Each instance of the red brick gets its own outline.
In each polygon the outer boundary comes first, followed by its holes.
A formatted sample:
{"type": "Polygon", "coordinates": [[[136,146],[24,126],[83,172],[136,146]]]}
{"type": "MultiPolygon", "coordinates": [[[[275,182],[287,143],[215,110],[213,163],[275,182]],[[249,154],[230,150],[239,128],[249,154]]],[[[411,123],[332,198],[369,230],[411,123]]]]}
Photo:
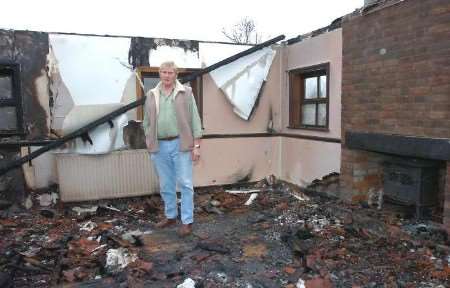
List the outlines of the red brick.
{"type": "MultiPolygon", "coordinates": [[[[450,72],[450,38],[442,36],[449,34],[448,20],[450,16],[450,6],[447,0],[431,0],[429,1],[405,1],[393,6],[383,8],[367,17],[365,15],[352,17],[343,22],[342,112],[342,136],[348,131],[422,136],[427,137],[450,138],[450,72]],[[387,53],[383,55],[379,53],[381,48],[385,48],[387,53]]],[[[352,176],[354,169],[365,169],[368,160],[379,161],[377,154],[358,151],[350,151],[346,149],[344,139],[341,162],[341,186],[347,189],[343,197],[356,199],[362,199],[369,188],[381,182],[381,176],[372,169],[370,175],[361,181],[361,175],[352,176]]],[[[441,185],[440,199],[445,199],[444,194],[450,194],[450,166],[448,166],[446,183],[441,185]]]]}
{"type": "Polygon", "coordinates": [[[308,288],[332,288],[333,286],[333,285],[329,277],[325,277],[323,278],[319,276],[318,276],[314,278],[306,281],[305,283],[305,287],[308,288]]]}

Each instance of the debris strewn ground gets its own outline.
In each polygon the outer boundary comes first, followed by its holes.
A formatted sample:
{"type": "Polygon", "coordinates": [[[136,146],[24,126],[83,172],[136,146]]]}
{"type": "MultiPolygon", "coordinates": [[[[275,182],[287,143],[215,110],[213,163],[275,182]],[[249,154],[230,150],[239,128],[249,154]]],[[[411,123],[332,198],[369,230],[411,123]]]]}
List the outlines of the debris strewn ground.
{"type": "Polygon", "coordinates": [[[2,205],[0,212],[0,287],[40,287],[64,286],[71,287],[288,287],[450,287],[450,261],[448,236],[439,226],[430,222],[416,222],[400,209],[353,206],[346,205],[336,200],[311,194],[307,196],[290,185],[263,180],[255,185],[243,186],[204,188],[196,192],[196,219],[193,235],[181,239],[176,232],[177,227],[165,229],[154,229],[154,224],[162,217],[161,200],[158,195],[147,197],[71,204],[55,205],[55,196],[38,196],[32,209],[26,210],[15,205],[2,205]]]}

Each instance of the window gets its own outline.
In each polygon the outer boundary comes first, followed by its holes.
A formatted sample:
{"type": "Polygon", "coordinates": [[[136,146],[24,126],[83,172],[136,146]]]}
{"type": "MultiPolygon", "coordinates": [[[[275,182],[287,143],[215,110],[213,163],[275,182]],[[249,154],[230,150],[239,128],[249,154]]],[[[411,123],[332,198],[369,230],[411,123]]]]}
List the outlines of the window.
{"type": "Polygon", "coordinates": [[[15,135],[22,134],[22,112],[20,92],[20,70],[18,64],[4,64],[0,63],[0,131],[0,135],[15,135]]]}
{"type": "MultiPolygon", "coordinates": [[[[138,67],[138,74],[140,77],[144,86],[144,92],[140,84],[141,83],[137,83],[137,93],[138,99],[143,97],[142,96],[157,85],[159,81],[159,67],[138,67]]],[[[199,113],[201,119],[203,119],[202,114],[203,101],[202,92],[202,77],[198,77],[198,78],[186,84],[192,88],[192,90],[195,98],[199,113]]],[[[178,77],[179,79],[194,72],[198,71],[198,69],[184,69],[178,68],[178,77]]],[[[143,106],[140,106],[137,111],[137,119],[142,120],[143,118],[143,106]]]]}
{"type": "Polygon", "coordinates": [[[327,129],[329,122],[329,63],[289,71],[290,91],[289,128],[322,129],[327,129]]]}

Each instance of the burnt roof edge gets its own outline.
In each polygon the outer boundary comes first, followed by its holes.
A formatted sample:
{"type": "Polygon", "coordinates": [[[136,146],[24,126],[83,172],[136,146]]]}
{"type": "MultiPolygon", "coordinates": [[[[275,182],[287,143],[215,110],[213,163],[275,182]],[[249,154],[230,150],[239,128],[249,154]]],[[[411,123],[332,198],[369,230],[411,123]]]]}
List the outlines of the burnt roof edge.
{"type": "Polygon", "coordinates": [[[344,17],[345,16],[342,16],[332,21],[330,25],[315,30],[308,33],[299,35],[293,38],[286,40],[286,45],[290,45],[312,38],[337,29],[342,27],[342,21],[344,17]]]}
{"type": "Polygon", "coordinates": [[[43,31],[16,29],[4,28],[0,27],[0,31],[24,32],[39,33],[65,35],[83,36],[90,37],[96,37],[119,38],[131,38],[129,39],[136,38],[157,39],[173,41],[192,41],[200,43],[217,44],[223,44],[241,46],[254,46],[258,44],[251,44],[237,43],[222,41],[211,41],[191,39],[166,38],[158,37],[143,36],[119,35],[101,34],[85,33],[65,32],[43,31]]]}

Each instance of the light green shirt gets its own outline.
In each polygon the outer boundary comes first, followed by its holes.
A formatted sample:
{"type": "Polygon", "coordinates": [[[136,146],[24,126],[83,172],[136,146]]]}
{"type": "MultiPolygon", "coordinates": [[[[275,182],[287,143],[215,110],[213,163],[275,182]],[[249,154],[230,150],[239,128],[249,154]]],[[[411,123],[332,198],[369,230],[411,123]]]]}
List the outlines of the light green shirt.
{"type": "MultiPolygon", "coordinates": [[[[174,89],[170,95],[165,95],[163,90],[160,88],[159,108],[159,112],[157,121],[158,133],[158,138],[164,138],[177,136],[179,135],[176,116],[176,111],[174,101],[174,89]]],[[[194,138],[200,138],[202,135],[201,122],[198,111],[195,101],[194,97],[191,97],[191,101],[188,108],[191,113],[192,124],[191,125],[194,138]]]]}

